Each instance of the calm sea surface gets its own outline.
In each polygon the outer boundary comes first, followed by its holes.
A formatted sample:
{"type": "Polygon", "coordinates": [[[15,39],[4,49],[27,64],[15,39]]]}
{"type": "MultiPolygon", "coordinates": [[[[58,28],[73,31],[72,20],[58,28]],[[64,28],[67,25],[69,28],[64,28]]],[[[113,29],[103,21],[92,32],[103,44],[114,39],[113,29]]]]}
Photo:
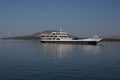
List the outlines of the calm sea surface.
{"type": "Polygon", "coordinates": [[[120,80],[120,42],[102,42],[97,45],[84,45],[66,44],[55,44],[39,43],[41,42],[35,40],[31,41],[27,40],[0,40],[0,80],[120,80]]]}

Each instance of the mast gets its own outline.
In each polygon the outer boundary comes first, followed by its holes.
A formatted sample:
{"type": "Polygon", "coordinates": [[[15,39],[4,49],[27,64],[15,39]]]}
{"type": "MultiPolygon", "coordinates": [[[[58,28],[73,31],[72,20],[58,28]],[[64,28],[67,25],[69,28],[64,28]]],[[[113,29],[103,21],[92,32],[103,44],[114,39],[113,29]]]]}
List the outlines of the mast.
{"type": "Polygon", "coordinates": [[[60,32],[63,32],[62,28],[60,28],[60,32]]]}

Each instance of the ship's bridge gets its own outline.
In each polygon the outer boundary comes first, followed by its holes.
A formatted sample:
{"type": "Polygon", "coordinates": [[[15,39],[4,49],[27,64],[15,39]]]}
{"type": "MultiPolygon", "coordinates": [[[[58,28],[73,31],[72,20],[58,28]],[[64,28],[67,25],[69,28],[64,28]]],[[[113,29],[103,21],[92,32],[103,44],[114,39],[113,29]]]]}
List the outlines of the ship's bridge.
{"type": "Polygon", "coordinates": [[[52,32],[52,35],[64,35],[62,36],[67,35],[69,34],[65,32],[52,32]]]}

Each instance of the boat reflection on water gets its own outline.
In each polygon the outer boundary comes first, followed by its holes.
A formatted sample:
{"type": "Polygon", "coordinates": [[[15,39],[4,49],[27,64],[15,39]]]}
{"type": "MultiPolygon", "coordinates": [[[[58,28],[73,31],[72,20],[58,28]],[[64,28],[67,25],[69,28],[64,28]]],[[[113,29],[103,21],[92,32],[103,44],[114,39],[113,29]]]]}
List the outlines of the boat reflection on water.
{"type": "Polygon", "coordinates": [[[95,53],[95,54],[99,53],[100,49],[101,51],[101,46],[99,45],[87,45],[73,44],[61,44],[57,43],[59,44],[55,43],[41,43],[40,46],[42,50],[47,52],[50,53],[55,53],[56,55],[57,56],[62,57],[66,55],[72,51],[85,51],[89,53],[95,53]]]}
{"type": "Polygon", "coordinates": [[[79,48],[80,49],[91,53],[98,54],[101,49],[101,46],[99,45],[80,45],[78,46],[79,48]]]}
{"type": "Polygon", "coordinates": [[[69,54],[70,49],[71,51],[73,46],[68,44],[62,44],[48,43],[41,43],[40,46],[43,51],[47,51],[46,52],[55,54],[56,58],[58,55],[58,57],[62,57],[66,55],[68,52],[69,54]]]}

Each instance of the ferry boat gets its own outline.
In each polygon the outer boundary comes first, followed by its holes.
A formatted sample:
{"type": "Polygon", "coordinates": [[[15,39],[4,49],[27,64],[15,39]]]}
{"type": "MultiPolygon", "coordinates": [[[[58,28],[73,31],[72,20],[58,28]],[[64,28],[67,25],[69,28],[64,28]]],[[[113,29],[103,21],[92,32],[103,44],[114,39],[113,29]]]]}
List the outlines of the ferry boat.
{"type": "Polygon", "coordinates": [[[43,33],[40,35],[40,39],[41,43],[71,43],[84,44],[96,44],[102,40],[102,38],[100,38],[96,35],[91,38],[77,38],[70,35],[66,32],[63,32],[61,29],[60,31],[56,31],[47,33],[43,33]]]}

